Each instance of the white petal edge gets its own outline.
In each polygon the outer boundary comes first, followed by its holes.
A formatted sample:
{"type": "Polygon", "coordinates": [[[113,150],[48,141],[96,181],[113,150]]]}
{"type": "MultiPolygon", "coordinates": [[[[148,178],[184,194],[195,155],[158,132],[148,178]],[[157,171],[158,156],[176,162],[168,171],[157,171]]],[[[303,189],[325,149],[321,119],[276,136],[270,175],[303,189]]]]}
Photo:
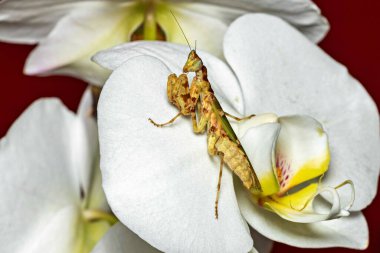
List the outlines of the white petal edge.
{"type": "Polygon", "coordinates": [[[346,68],[332,59],[327,54],[304,38],[301,34],[281,20],[272,16],[261,14],[250,14],[240,18],[232,24],[226,34],[224,44],[224,51],[227,60],[239,79],[245,98],[246,110],[258,113],[272,111],[280,115],[295,114],[308,114],[322,123],[329,137],[330,149],[332,158],[330,168],[324,180],[325,185],[335,186],[348,179],[354,182],[357,197],[352,209],[360,210],[367,206],[373,199],[376,193],[380,166],[380,157],[379,118],[377,109],[375,104],[362,85],[349,75],[346,68]]]}
{"type": "Polygon", "coordinates": [[[88,143],[84,144],[89,148],[84,150],[86,153],[79,155],[86,160],[87,166],[83,166],[84,172],[83,170],[80,176],[82,189],[86,196],[90,189],[92,174],[96,165],[95,163],[98,162],[96,158],[98,153],[98,133],[97,126],[95,120],[92,116],[93,106],[93,101],[90,86],[84,92],[81,99],[77,110],[77,114],[83,121],[85,125],[85,129],[84,132],[86,135],[85,141],[88,143]]]}
{"type": "Polygon", "coordinates": [[[277,171],[275,165],[275,153],[274,153],[276,141],[280,132],[280,124],[276,123],[268,123],[250,128],[241,138],[240,136],[240,141],[243,146],[261,184],[262,192],[263,195],[269,195],[277,193],[279,190],[279,185],[277,177],[277,171]]]}
{"type": "Polygon", "coordinates": [[[124,252],[133,253],[157,253],[161,252],[154,248],[135,234],[121,223],[116,223],[107,233],[95,247],[91,253],[126,253],[124,252]]]}
{"type": "MultiPolygon", "coordinates": [[[[139,56],[146,55],[154,57],[164,62],[173,73],[180,74],[190,52],[187,46],[172,43],[155,41],[142,41],[127,43],[97,53],[93,58],[93,60],[102,66],[111,70],[114,70],[126,61],[134,57],[139,56]]],[[[236,111],[242,115],[244,115],[244,103],[241,89],[233,73],[224,62],[209,53],[201,51],[197,51],[197,54],[201,57],[204,64],[207,68],[209,79],[212,86],[219,99],[224,101],[227,103],[222,103],[223,109],[230,113],[232,110],[236,111]]]]}
{"type": "Polygon", "coordinates": [[[100,168],[100,159],[98,137],[98,130],[95,118],[94,117],[94,104],[92,91],[92,87],[89,85],[84,92],[81,99],[77,110],[77,114],[84,120],[86,126],[86,130],[88,145],[90,152],[91,156],[83,156],[89,158],[89,166],[84,167],[85,170],[82,173],[82,183],[84,195],[87,196],[86,203],[89,209],[109,211],[109,207],[102,187],[102,182],[100,168]]]}
{"type": "Polygon", "coordinates": [[[196,40],[197,48],[210,53],[220,58],[223,58],[222,40],[226,30],[227,30],[229,22],[225,22],[224,17],[225,15],[229,19],[238,17],[245,12],[232,9],[229,9],[212,5],[206,5],[194,3],[181,4],[181,3],[169,4],[165,3],[158,6],[158,10],[156,14],[157,21],[165,32],[166,36],[166,40],[172,43],[178,43],[186,45],[187,42],[178,25],[170,13],[171,12],[175,15],[182,28],[185,32],[187,38],[189,38],[193,48],[196,40]],[[208,13],[204,13],[206,9],[208,13]]]}
{"type": "Polygon", "coordinates": [[[306,224],[291,222],[283,219],[276,214],[266,210],[252,203],[244,190],[239,184],[235,188],[240,209],[247,222],[258,232],[266,237],[275,241],[293,246],[305,248],[316,248],[343,247],[355,249],[364,249],[368,247],[369,238],[368,231],[368,226],[364,216],[361,212],[356,212],[347,217],[343,217],[339,219],[306,224]]]}
{"type": "Polygon", "coordinates": [[[99,1],[97,2],[89,2],[85,5],[74,9],[69,13],[59,20],[47,37],[40,41],[38,46],[31,53],[28,58],[23,72],[29,75],[43,75],[56,73],[74,76],[95,84],[102,85],[110,73],[90,61],[91,56],[100,50],[128,41],[131,33],[143,20],[143,15],[139,8],[139,4],[131,2],[120,3],[114,2],[99,1]]]}
{"type": "Polygon", "coordinates": [[[254,249],[259,253],[270,253],[272,250],[274,243],[273,241],[267,238],[259,233],[251,227],[250,228],[251,235],[254,241],[254,249]]]}
{"type": "MultiPolygon", "coordinates": [[[[285,1],[271,0],[237,0],[233,1],[225,0],[207,0],[205,1],[201,0],[202,3],[215,5],[224,7],[233,8],[247,12],[260,13],[264,13],[279,17],[295,27],[313,42],[317,43],[323,39],[329,30],[329,24],[326,18],[322,16],[319,8],[311,0],[289,0],[285,1]]],[[[196,0],[193,2],[200,2],[200,0],[196,0]]]]}
{"type": "Polygon", "coordinates": [[[219,220],[214,218],[214,205],[218,175],[219,159],[212,159],[207,155],[206,137],[193,134],[190,120],[180,119],[168,128],[156,128],[146,120],[150,117],[157,121],[164,121],[176,114],[176,110],[168,103],[166,95],[166,79],[170,71],[160,60],[146,56],[131,58],[112,73],[102,92],[98,108],[101,155],[101,166],[103,177],[103,186],[110,205],[118,219],[143,239],[158,249],[164,251],[221,252],[248,252],[253,245],[249,232],[238,208],[234,191],[231,172],[224,168],[219,206],[219,220]]]}
{"type": "Polygon", "coordinates": [[[33,44],[38,42],[48,34],[60,18],[68,13],[74,8],[80,8],[87,3],[84,2],[78,2],[74,0],[56,0],[58,1],[48,0],[45,1],[41,0],[37,1],[35,0],[26,2],[21,0],[12,0],[10,1],[2,1],[0,4],[0,40],[7,42],[33,44]]]}
{"type": "Polygon", "coordinates": [[[78,173],[86,163],[77,158],[77,151],[87,149],[79,139],[85,139],[82,135],[84,127],[82,121],[71,112],[57,99],[40,99],[32,104],[15,122],[9,130],[6,136],[0,140],[0,168],[2,176],[2,183],[0,189],[0,197],[2,201],[0,208],[0,252],[15,252],[22,249],[31,252],[45,252],[48,248],[50,252],[58,253],[65,252],[75,252],[77,239],[76,232],[80,203],[79,177],[78,173]]]}

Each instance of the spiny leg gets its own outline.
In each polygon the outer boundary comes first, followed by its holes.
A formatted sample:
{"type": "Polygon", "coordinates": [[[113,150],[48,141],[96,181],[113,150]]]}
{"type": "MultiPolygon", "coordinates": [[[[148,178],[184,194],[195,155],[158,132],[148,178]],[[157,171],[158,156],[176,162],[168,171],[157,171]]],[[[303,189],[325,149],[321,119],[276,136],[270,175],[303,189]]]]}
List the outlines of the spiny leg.
{"type": "Polygon", "coordinates": [[[237,121],[240,121],[247,120],[257,115],[254,114],[241,118],[237,117],[226,112],[224,112],[225,115],[237,121]]]}
{"type": "Polygon", "coordinates": [[[181,112],[179,113],[174,117],[172,119],[165,123],[159,124],[155,122],[150,118],[148,119],[151,123],[157,127],[162,127],[170,124],[173,123],[176,119],[182,115],[181,112]]]}
{"type": "Polygon", "coordinates": [[[200,108],[198,108],[198,111],[200,118],[197,122],[196,116],[194,111],[191,115],[192,117],[193,127],[193,131],[196,133],[203,133],[206,129],[208,122],[210,119],[212,112],[211,104],[209,100],[204,99],[200,108]]]}
{"type": "Polygon", "coordinates": [[[221,184],[222,175],[224,162],[224,155],[222,154],[220,154],[221,161],[220,166],[219,176],[218,180],[217,191],[215,203],[215,218],[218,219],[218,205],[220,192],[221,184]]]}
{"type": "Polygon", "coordinates": [[[208,119],[209,121],[210,113],[205,114],[201,114],[199,121],[197,121],[195,113],[191,113],[191,115],[193,126],[193,131],[196,133],[202,133],[206,130],[208,119]]]}

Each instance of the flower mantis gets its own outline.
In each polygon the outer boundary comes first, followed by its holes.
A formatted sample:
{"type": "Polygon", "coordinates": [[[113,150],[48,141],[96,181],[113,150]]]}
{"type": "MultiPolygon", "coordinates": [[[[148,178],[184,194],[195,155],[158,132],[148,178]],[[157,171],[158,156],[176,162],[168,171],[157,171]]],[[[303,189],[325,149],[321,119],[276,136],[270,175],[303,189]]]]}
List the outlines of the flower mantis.
{"type": "Polygon", "coordinates": [[[251,193],[256,194],[261,192],[261,186],[258,178],[249,159],[232,128],[226,116],[230,117],[238,121],[249,119],[256,115],[251,115],[243,118],[239,118],[223,111],[222,107],[215,96],[207,77],[207,69],[203,64],[202,59],[196,54],[196,49],[192,49],[182,29],[173,13],[171,13],[178,24],[189,46],[190,50],[187,60],[183,68],[183,72],[179,77],[175,74],[169,75],[167,85],[167,94],[169,101],[177,107],[180,111],[177,115],[167,122],[162,124],[158,124],[149,118],[149,121],[157,127],[162,127],[172,123],[182,115],[187,116],[191,116],[194,133],[202,133],[207,129],[207,143],[209,155],[213,156],[218,155],[221,159],[219,175],[217,187],[217,194],[215,202],[215,218],[218,219],[218,205],[224,161],[232,171],[239,177],[243,184],[251,193]],[[190,89],[186,73],[194,72],[195,76],[192,81],[190,89]]]}

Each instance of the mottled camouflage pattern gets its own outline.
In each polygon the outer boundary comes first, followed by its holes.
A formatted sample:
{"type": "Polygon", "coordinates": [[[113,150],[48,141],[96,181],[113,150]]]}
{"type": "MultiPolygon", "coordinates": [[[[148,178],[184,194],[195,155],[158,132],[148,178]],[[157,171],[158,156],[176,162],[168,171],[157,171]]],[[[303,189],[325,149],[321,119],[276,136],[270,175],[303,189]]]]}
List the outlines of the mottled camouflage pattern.
{"type": "MultiPolygon", "coordinates": [[[[179,109],[180,113],[170,121],[164,124],[157,124],[151,120],[152,123],[159,127],[166,125],[173,122],[179,115],[191,116],[194,133],[203,133],[207,128],[207,137],[208,153],[211,155],[219,155],[222,160],[221,168],[224,161],[228,166],[240,179],[245,187],[253,193],[256,194],[261,192],[261,187],[259,181],[245,152],[226,117],[230,115],[224,112],[215,96],[207,77],[207,70],[199,56],[196,54],[195,50],[191,50],[186,63],[183,68],[184,73],[195,72],[196,76],[192,80],[191,87],[189,87],[188,79],[186,74],[181,74],[178,78],[175,74],[171,74],[168,78],[167,87],[167,93],[169,101],[179,109]]],[[[218,185],[217,199],[215,203],[215,214],[217,219],[218,214],[217,207],[222,171],[220,171],[218,185]]],[[[230,116],[236,119],[240,120],[238,117],[230,116]]]]}

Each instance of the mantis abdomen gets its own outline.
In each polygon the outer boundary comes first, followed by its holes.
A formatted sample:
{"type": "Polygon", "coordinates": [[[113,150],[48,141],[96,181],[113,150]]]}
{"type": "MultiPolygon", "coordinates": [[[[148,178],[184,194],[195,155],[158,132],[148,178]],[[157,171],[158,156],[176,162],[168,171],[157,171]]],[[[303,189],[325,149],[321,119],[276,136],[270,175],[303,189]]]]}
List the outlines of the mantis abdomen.
{"type": "Polygon", "coordinates": [[[224,155],[223,158],[224,161],[228,166],[240,179],[246,188],[250,190],[257,190],[258,187],[255,182],[252,173],[252,168],[250,163],[246,155],[239,145],[231,140],[227,137],[222,137],[218,139],[215,145],[216,150],[224,155]]]}

